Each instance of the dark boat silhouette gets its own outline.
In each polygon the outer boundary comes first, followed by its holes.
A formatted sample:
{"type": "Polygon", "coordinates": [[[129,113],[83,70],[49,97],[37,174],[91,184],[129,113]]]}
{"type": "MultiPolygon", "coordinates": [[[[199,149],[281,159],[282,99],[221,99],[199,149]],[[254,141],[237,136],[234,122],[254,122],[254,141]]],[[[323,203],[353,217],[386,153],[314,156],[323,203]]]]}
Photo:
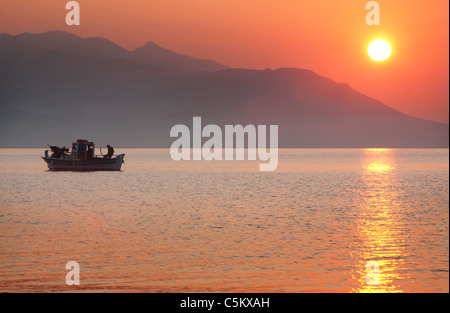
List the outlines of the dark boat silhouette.
{"type": "Polygon", "coordinates": [[[125,154],[121,154],[113,156],[101,155],[102,156],[95,155],[95,143],[83,139],[79,139],[72,143],[72,149],[64,147],[50,146],[50,150],[45,151],[45,156],[41,158],[47,163],[49,170],[56,171],[120,171],[124,158],[125,154]],[[53,153],[49,156],[49,151],[53,153]]]}

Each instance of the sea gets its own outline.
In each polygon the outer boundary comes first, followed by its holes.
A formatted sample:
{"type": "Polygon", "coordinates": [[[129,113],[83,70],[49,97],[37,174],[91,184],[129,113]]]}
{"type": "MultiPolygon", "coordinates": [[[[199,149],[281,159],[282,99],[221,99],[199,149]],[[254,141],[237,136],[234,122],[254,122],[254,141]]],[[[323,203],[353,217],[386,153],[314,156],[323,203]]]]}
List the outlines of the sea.
{"type": "Polygon", "coordinates": [[[120,172],[51,172],[41,158],[44,154],[44,149],[0,149],[0,292],[54,292],[237,293],[241,292],[270,293],[449,292],[449,149],[279,149],[279,167],[273,172],[259,172],[259,161],[172,161],[168,149],[115,149],[117,153],[125,153],[125,161],[120,172]],[[69,285],[67,279],[72,268],[65,265],[74,260],[79,267],[79,284],[69,285]]]}

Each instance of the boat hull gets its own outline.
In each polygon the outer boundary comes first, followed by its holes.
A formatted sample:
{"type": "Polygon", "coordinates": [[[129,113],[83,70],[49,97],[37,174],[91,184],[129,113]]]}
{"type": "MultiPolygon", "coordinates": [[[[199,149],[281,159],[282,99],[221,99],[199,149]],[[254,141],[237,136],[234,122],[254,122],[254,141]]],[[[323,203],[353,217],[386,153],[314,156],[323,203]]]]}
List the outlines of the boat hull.
{"type": "Polygon", "coordinates": [[[45,157],[42,157],[47,164],[49,170],[54,171],[120,171],[123,161],[125,154],[121,154],[116,157],[109,159],[97,158],[85,160],[69,159],[45,157]]]}

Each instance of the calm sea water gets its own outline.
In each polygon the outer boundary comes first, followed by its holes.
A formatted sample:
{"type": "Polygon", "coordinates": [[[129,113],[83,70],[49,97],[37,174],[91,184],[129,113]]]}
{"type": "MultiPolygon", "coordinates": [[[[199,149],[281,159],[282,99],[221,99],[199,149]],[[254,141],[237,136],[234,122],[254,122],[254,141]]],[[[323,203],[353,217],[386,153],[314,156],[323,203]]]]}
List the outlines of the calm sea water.
{"type": "Polygon", "coordinates": [[[355,150],[280,150],[280,165],[276,172],[258,172],[258,162],[240,161],[207,162],[203,161],[173,162],[167,150],[115,150],[126,154],[122,172],[49,172],[40,157],[44,151],[33,149],[14,150],[2,149],[0,153],[0,291],[14,292],[71,291],[142,292],[449,292],[449,150],[401,150],[379,149],[355,150]],[[65,264],[73,259],[80,264],[81,286],[67,286],[65,264]],[[379,285],[368,285],[366,263],[376,261],[380,268],[379,285]]]}

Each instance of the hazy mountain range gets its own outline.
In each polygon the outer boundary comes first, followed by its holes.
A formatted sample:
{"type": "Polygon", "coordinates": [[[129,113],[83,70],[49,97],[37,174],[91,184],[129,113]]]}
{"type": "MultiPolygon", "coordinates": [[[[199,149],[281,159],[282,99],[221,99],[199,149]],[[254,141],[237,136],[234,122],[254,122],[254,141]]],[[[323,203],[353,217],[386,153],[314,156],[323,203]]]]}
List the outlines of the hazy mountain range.
{"type": "Polygon", "coordinates": [[[174,139],[169,137],[170,128],[176,124],[192,125],[192,116],[201,116],[203,124],[275,124],[279,125],[279,147],[399,147],[408,148],[431,147],[448,147],[449,128],[446,124],[410,117],[356,91],[346,84],[342,84],[303,69],[252,70],[248,69],[233,69],[210,60],[201,60],[172,52],[151,42],[133,51],[129,51],[103,38],[81,38],[69,33],[57,31],[38,34],[0,35],[0,147],[44,147],[48,144],[69,145],[74,139],[83,138],[93,140],[103,146],[109,143],[117,147],[168,147],[174,139]]]}

